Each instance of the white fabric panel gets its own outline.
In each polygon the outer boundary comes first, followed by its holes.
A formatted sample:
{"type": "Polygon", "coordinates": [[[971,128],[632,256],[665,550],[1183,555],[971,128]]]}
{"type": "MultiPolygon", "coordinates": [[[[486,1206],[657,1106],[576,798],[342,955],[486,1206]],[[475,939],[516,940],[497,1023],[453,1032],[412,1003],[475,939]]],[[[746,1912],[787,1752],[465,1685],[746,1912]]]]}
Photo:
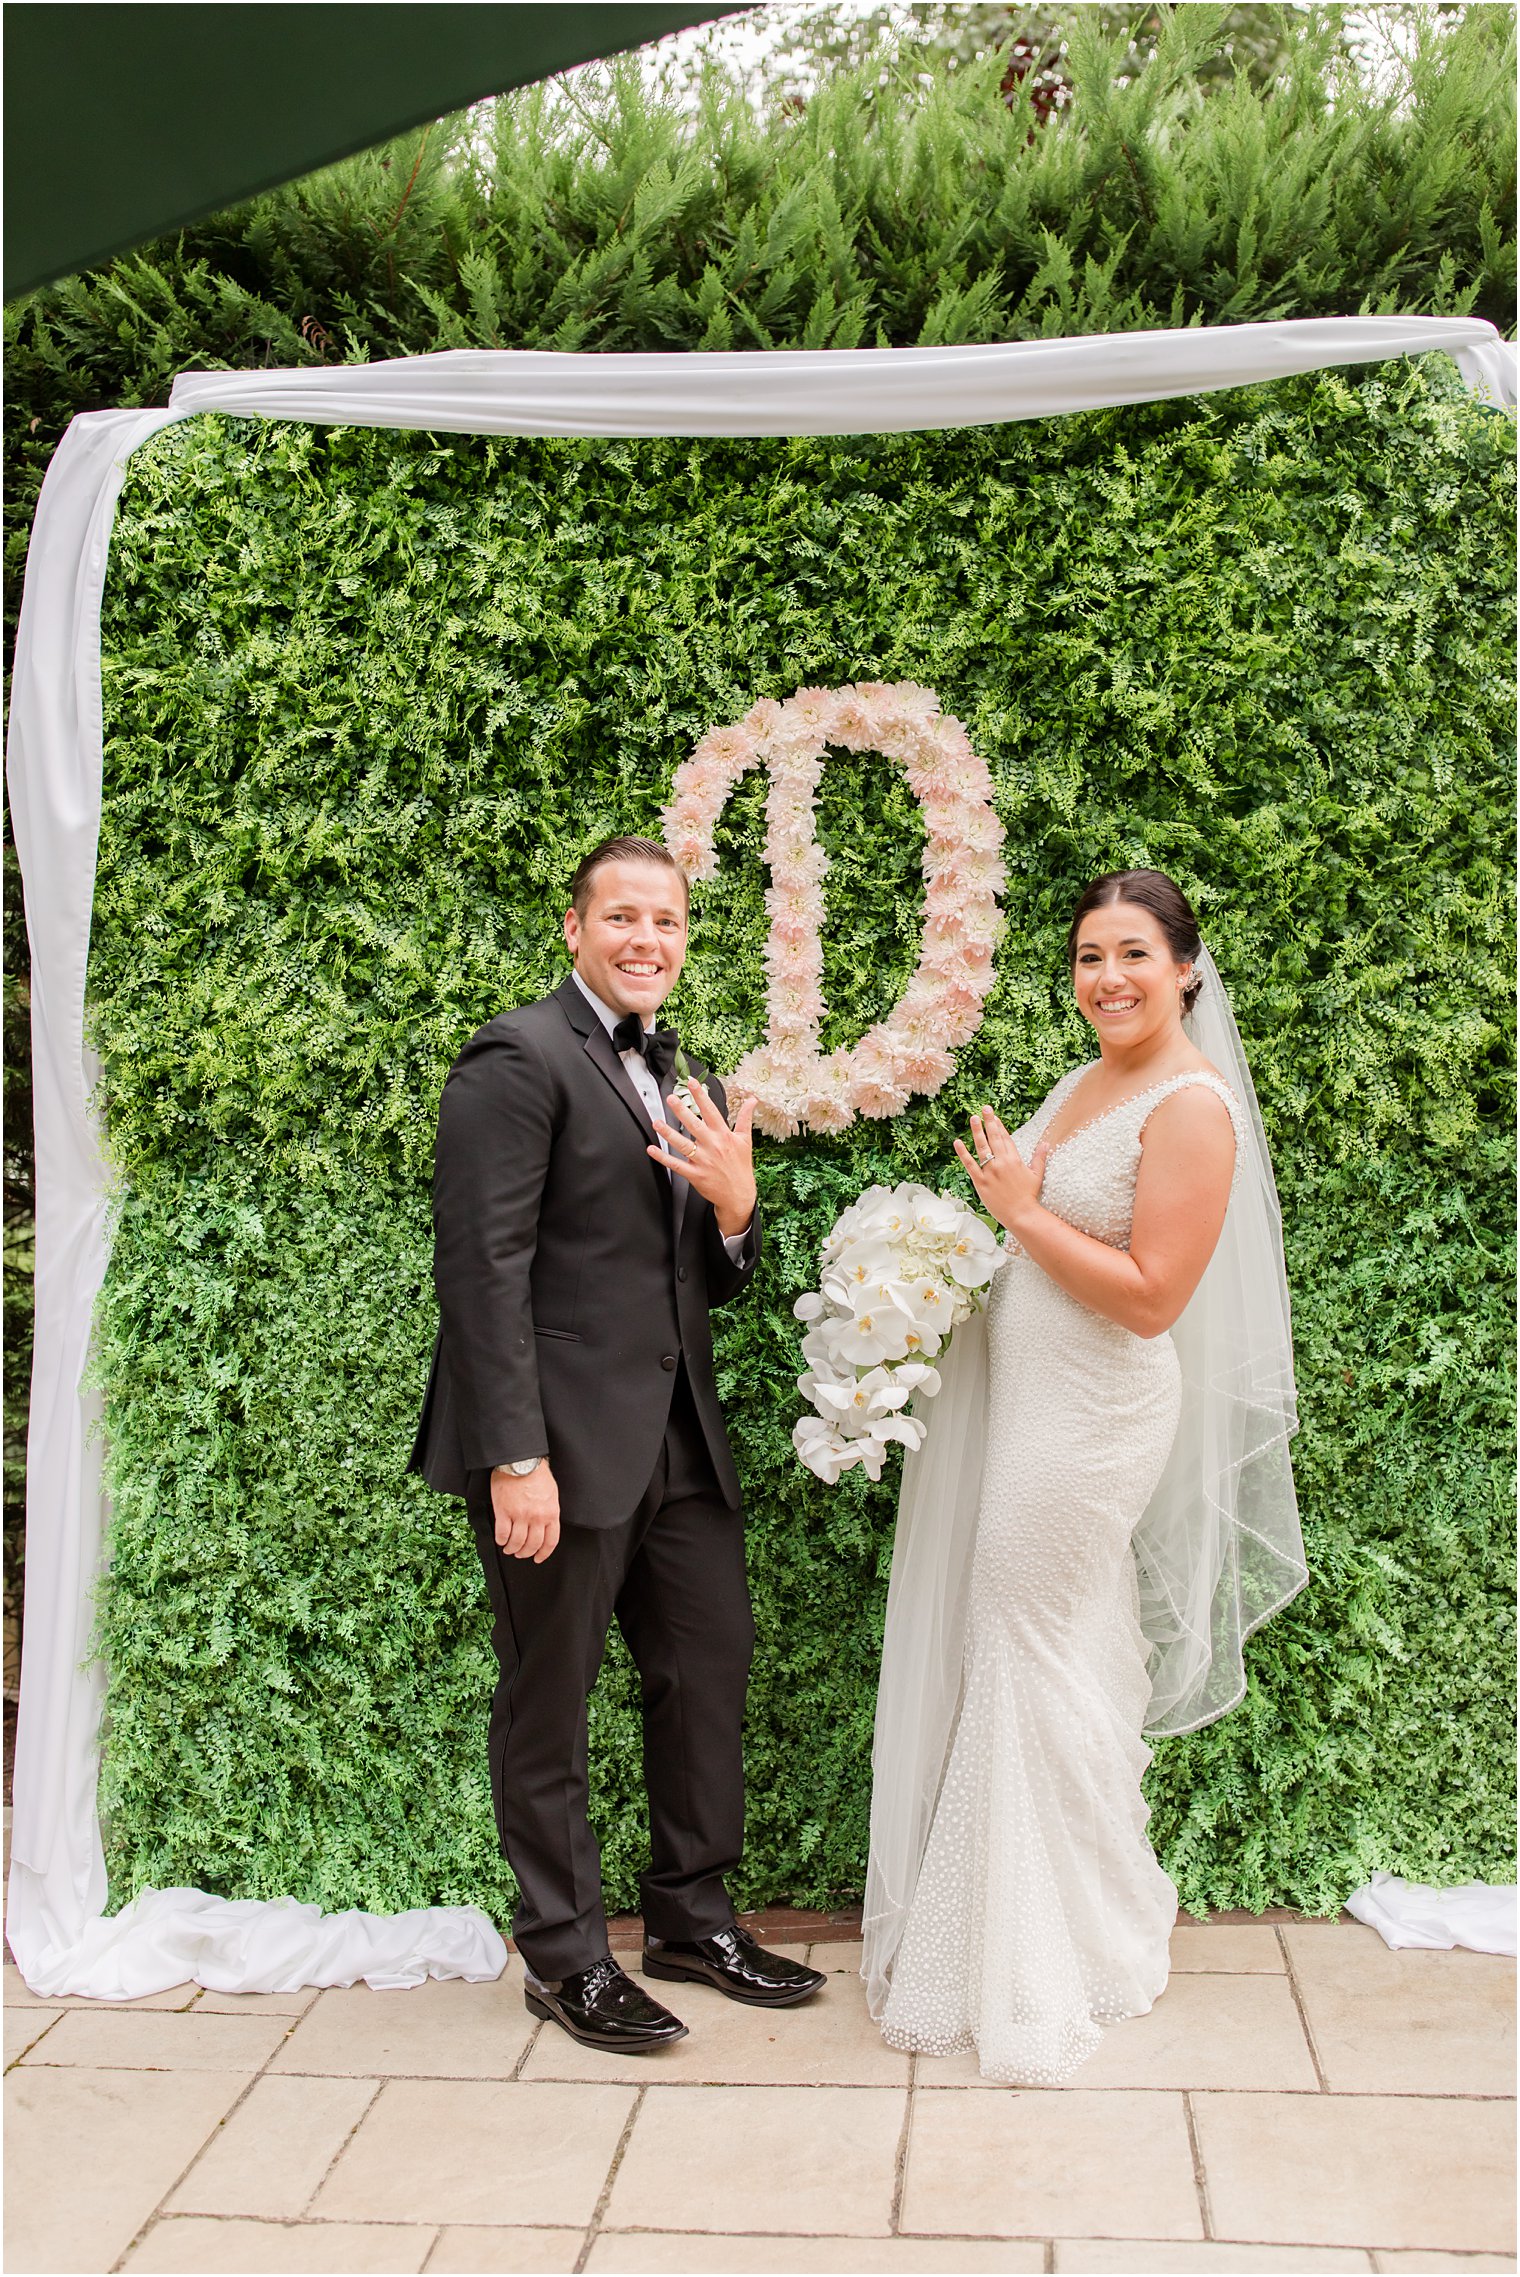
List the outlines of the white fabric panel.
{"type": "MultiPolygon", "coordinates": [[[[145,1992],[185,1980],[188,1946],[177,1941],[173,1908],[184,1906],[183,1937],[204,1939],[206,1898],[162,1891],[100,1924],[106,1888],[95,1800],[104,1673],[85,1662],[104,1525],[94,1403],[81,1387],[92,1314],[106,1259],[106,1173],[83,1038],[83,1010],[101,790],[100,604],[110,533],[127,457],[166,423],[201,412],[448,431],[599,436],[658,434],[779,435],[925,430],[1023,419],[1226,388],[1319,368],[1443,349],[1485,400],[1515,401],[1515,348],[1479,319],[1355,317],[950,348],[726,354],[580,355],[533,351],[459,351],[350,368],[181,375],[166,410],[104,412],[76,418],[52,459],[33,525],[17,641],[7,768],[33,956],[33,1033],[38,1192],[36,1328],[29,1452],[26,1612],[7,1934],[23,1974],[38,1992],[96,1991],[102,1967],[145,1992]]],[[[410,1967],[460,1975],[459,1954],[480,1952],[477,1910],[431,1908],[411,1917],[410,1967]]],[[[338,1915],[353,1949],[324,1957],[334,1983],[364,1976],[378,1916],[338,1915]]],[[[256,1989],[220,1975],[218,1989],[256,1989]]]]}
{"type": "Polygon", "coordinates": [[[1482,401],[1494,407],[1514,408],[1517,398],[1517,349],[1515,343],[1496,336],[1494,340],[1455,350],[1453,360],[1470,391],[1482,401]]]}
{"type": "Polygon", "coordinates": [[[93,1585],[101,1560],[104,1521],[97,1397],[81,1391],[94,1303],[106,1262],[106,1168],[88,1095],[96,1071],[83,1041],[83,1011],[99,820],[102,734],[99,667],[100,602],[112,520],[127,456],[174,415],[159,410],[99,414],[73,421],[43,483],[30,546],[16,652],[8,759],[8,784],[32,950],[31,1008],[36,1144],[35,1352],[28,1443],[28,1556],[8,1911],[12,1948],[28,1977],[51,1980],[107,1897],[95,1794],[105,1673],[89,1656],[93,1585]]]}
{"type": "Polygon", "coordinates": [[[459,1977],[475,1982],[497,1979],[508,1961],[504,1940],[484,1913],[475,1907],[417,1909],[386,1916],[351,1910],[329,1914],[290,1899],[230,1901],[187,1888],[156,1889],[147,1887],[114,1917],[91,1919],[73,1947],[24,1972],[33,1992],[124,2001],[191,1981],[219,1993],[286,1992],[305,1986],[349,1986],[362,1980],[375,1990],[411,1988],[433,1977],[459,1977]]]}
{"type": "Polygon", "coordinates": [[[749,437],[943,429],[1033,418],[1223,389],[1335,365],[1376,360],[1427,350],[1508,352],[1508,401],[1514,401],[1515,349],[1482,320],[1355,316],[957,347],[704,354],[585,354],[544,351],[455,351],[364,366],[267,372],[182,374],[172,388],[171,407],[180,414],[208,410],[332,423],[565,436],[720,434],[749,437]]]}
{"type": "Polygon", "coordinates": [[[1390,1948],[1450,1949],[1456,1945],[1487,1953],[1514,1956],[1517,1949],[1517,1888],[1473,1882],[1444,1888],[1410,1882],[1378,1870],[1368,1884],[1346,1899],[1346,1909],[1356,1919],[1375,1928],[1390,1948]]]}

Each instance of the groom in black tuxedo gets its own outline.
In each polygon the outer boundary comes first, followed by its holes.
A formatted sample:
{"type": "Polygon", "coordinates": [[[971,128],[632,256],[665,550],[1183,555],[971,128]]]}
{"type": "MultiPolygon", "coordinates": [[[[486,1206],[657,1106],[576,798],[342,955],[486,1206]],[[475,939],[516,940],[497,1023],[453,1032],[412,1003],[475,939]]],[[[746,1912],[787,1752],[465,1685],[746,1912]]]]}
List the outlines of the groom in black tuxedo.
{"type": "Polygon", "coordinates": [[[563,928],[574,972],[550,997],[497,1016],[471,1038],[447,1077],[440,1108],[434,1187],[435,1277],[441,1325],[411,1464],[437,1489],[464,1496],[485,1571],[500,1667],[488,1738],[499,1842],[520,1886],[512,1933],[525,1961],[527,2006],[590,2046],[648,2049],[684,2036],[686,2027],[623,1972],[609,1955],[597,1843],[587,1820],[587,1703],[615,1616],[640,1673],[652,1863],[641,1881],[645,1977],[700,1980],[755,2006],[789,2005],[819,1989],[823,1976],[767,1951],[736,1925],[724,1881],[743,1848],[742,1716],[754,1631],[745,1575],[739,1487],[713,1379],[709,1308],[738,1294],[752,1277],[761,1247],[747,1103],[730,1128],[721,1084],[695,1069],[688,1099],[675,1095],[676,1037],[653,1020],[681,971],[687,944],[687,884],[663,847],[650,839],[616,838],[597,846],[578,867],[563,928]]]}

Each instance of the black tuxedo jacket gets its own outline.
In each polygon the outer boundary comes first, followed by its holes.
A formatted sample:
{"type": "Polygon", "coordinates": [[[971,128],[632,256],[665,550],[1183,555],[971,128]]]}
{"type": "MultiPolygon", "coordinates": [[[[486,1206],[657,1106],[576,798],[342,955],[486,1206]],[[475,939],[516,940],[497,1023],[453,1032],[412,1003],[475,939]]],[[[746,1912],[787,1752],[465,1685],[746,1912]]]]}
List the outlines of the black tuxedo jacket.
{"type": "MultiPolygon", "coordinates": [[[[714,1385],[709,1308],[742,1290],[754,1272],[761,1242],[758,1216],[737,1264],[727,1255],[711,1204],[645,1154],[656,1133],[594,1007],[570,978],[548,998],[499,1015],[472,1036],[449,1073],[441,1100],[434,1175],[435,1282],[441,1323],[410,1466],[440,1491],[464,1495],[468,1473],[548,1451],[567,1523],[608,1527],[631,1516],[654,1471],[682,1357],[723,1496],[737,1508],[740,1490],[714,1385]]],[[[721,1106],[722,1087],[693,1062],[721,1106]]]]}

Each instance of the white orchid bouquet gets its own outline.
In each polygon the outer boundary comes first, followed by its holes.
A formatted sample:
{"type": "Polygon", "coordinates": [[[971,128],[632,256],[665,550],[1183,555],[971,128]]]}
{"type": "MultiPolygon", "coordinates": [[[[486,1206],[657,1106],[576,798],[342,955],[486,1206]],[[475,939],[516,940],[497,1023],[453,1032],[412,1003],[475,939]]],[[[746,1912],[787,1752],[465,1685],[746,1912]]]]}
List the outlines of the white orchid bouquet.
{"type": "Polygon", "coordinates": [[[873,1184],[836,1222],[822,1250],[820,1291],[800,1295],[792,1310],[808,1327],[800,1348],[808,1369],[798,1379],[798,1389],[815,1411],[794,1427],[793,1444],[803,1464],[831,1485],[855,1463],[877,1480],[894,1441],[916,1452],[927,1431],[924,1420],[903,1412],[914,1393],[932,1398],[940,1389],[940,1374],[932,1364],[957,1326],[985,1302],[985,1290],[1006,1257],[993,1226],[959,1199],[909,1181],[892,1188],[873,1184]]]}

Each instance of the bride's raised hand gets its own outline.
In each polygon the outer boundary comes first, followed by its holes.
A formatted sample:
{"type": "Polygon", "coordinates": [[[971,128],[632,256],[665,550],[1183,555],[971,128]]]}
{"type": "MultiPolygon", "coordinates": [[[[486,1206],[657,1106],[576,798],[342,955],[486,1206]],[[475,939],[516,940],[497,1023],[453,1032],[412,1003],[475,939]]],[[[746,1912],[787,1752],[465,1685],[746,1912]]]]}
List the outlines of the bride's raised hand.
{"type": "Polygon", "coordinates": [[[970,1118],[974,1153],[958,1137],[954,1142],[957,1155],[966,1170],[980,1201],[993,1217],[1008,1230],[1016,1230],[1016,1221],[1038,1203],[1047,1152],[1044,1142],[1037,1146],[1029,1164],[1025,1163],[1006,1128],[989,1106],[970,1118]]]}

